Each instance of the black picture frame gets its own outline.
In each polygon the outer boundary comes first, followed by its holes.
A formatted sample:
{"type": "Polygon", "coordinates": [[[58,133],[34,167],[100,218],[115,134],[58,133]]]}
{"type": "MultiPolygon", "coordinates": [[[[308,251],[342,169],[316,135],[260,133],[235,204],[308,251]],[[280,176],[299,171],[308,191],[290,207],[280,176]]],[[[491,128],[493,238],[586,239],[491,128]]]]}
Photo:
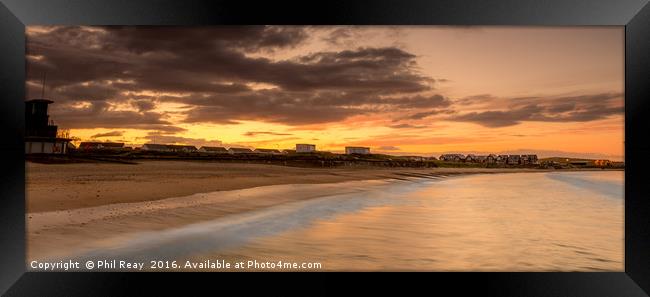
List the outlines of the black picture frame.
{"type": "Polygon", "coordinates": [[[218,293],[227,288],[239,290],[230,279],[244,280],[252,285],[244,286],[242,294],[252,290],[277,294],[325,293],[338,291],[334,285],[361,285],[364,291],[395,289],[402,293],[423,289],[427,292],[444,292],[450,289],[456,294],[472,292],[479,295],[518,296],[648,296],[650,289],[650,183],[646,181],[644,171],[650,168],[650,140],[644,127],[650,127],[650,6],[646,0],[571,0],[537,1],[533,0],[461,1],[320,1],[288,2],[262,1],[255,3],[244,1],[184,1],[164,0],[150,1],[104,0],[0,0],[0,125],[6,133],[0,140],[0,164],[3,172],[0,181],[0,292],[7,296],[39,296],[138,295],[158,292],[162,295],[172,294],[176,288],[185,296],[204,291],[218,293]],[[25,168],[23,134],[24,126],[25,60],[25,41],[24,30],[26,25],[208,25],[213,24],[251,24],[348,25],[357,24],[410,25],[502,25],[575,26],[609,25],[625,26],[625,273],[431,273],[417,279],[411,274],[391,275],[375,273],[363,280],[348,274],[314,273],[285,273],[271,277],[257,273],[239,274],[177,273],[49,273],[25,272],[25,168]],[[296,284],[306,285],[310,291],[294,291],[296,284]]]}

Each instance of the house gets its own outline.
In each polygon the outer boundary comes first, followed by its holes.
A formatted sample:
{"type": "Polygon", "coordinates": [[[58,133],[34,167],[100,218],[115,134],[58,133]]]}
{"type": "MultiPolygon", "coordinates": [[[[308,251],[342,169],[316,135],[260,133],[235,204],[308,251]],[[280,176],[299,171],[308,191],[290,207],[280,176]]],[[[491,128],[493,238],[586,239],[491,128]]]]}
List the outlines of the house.
{"type": "Polygon", "coordinates": [[[537,155],[521,155],[521,159],[520,163],[523,165],[530,164],[536,164],[538,161],[537,155]]]}
{"type": "Polygon", "coordinates": [[[168,148],[173,152],[180,152],[185,153],[192,152],[196,152],[198,151],[196,147],[195,146],[187,145],[167,145],[168,148]]]}
{"type": "Polygon", "coordinates": [[[67,136],[59,137],[58,132],[58,127],[50,121],[48,113],[48,107],[53,101],[45,99],[33,99],[25,102],[25,131],[24,138],[26,154],[40,153],[51,154],[66,154],[71,140],[67,136]]]}
{"type": "Polygon", "coordinates": [[[476,162],[481,163],[487,163],[487,158],[489,157],[484,155],[480,155],[475,157],[476,161],[476,162]]]}
{"type": "Polygon", "coordinates": [[[276,149],[271,149],[257,148],[252,152],[262,154],[270,154],[274,155],[278,154],[282,154],[282,152],[280,150],[276,149]]]}
{"type": "Polygon", "coordinates": [[[296,152],[299,153],[304,153],[315,152],[316,150],[316,146],[312,144],[296,144],[296,152]]]}
{"type": "Polygon", "coordinates": [[[531,154],[527,155],[529,163],[532,164],[537,164],[538,162],[538,156],[535,154],[531,154]]]}
{"type": "Polygon", "coordinates": [[[232,147],[228,149],[228,153],[231,154],[249,154],[254,152],[251,149],[247,148],[234,148],[232,147]]]}
{"type": "Polygon", "coordinates": [[[497,157],[498,159],[497,155],[491,154],[489,155],[488,155],[486,159],[486,163],[490,164],[494,164],[497,163],[497,157]]]}
{"type": "Polygon", "coordinates": [[[473,154],[469,154],[464,158],[464,162],[476,162],[477,160],[476,161],[476,156],[473,154]]]}
{"type": "Polygon", "coordinates": [[[171,150],[167,145],[161,144],[144,144],[141,148],[142,151],[147,151],[166,152],[171,152],[171,150]]]}
{"type": "Polygon", "coordinates": [[[370,148],[368,147],[345,147],[345,154],[370,154],[370,148]]]}
{"type": "Polygon", "coordinates": [[[521,156],[519,155],[508,155],[507,160],[507,164],[510,165],[518,165],[520,164],[521,156]]]}
{"type": "Polygon", "coordinates": [[[498,155],[496,159],[496,163],[501,164],[506,164],[508,160],[508,155],[498,155]]]}
{"type": "Polygon", "coordinates": [[[103,150],[119,150],[117,151],[124,149],[124,143],[110,142],[81,142],[78,149],[82,151],[103,150]]]}
{"type": "Polygon", "coordinates": [[[442,161],[453,162],[460,162],[464,160],[465,158],[465,156],[461,154],[442,154],[439,159],[442,161]]]}
{"type": "Polygon", "coordinates": [[[181,152],[185,153],[190,152],[196,152],[198,151],[195,146],[187,145],[183,145],[161,144],[144,144],[141,149],[141,150],[146,151],[169,152],[177,152],[177,153],[181,152]]]}
{"type": "Polygon", "coordinates": [[[198,151],[203,153],[218,154],[228,154],[228,150],[226,148],[222,147],[212,147],[202,146],[198,151]]]}

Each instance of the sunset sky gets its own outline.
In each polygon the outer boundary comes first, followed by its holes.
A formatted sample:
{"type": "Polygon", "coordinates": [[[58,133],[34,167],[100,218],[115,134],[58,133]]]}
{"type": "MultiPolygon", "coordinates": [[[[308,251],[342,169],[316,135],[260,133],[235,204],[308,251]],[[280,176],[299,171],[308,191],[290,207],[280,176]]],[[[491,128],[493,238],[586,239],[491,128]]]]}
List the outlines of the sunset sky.
{"type": "Polygon", "coordinates": [[[50,106],[50,115],[57,125],[84,141],[122,141],[133,147],[152,142],[231,147],[293,148],[296,143],[313,143],[320,150],[339,152],[346,146],[369,146],[373,152],[406,155],[436,155],[446,152],[475,153],[538,153],[541,157],[556,156],[623,159],[624,141],[624,27],[529,27],[377,26],[355,27],[330,26],[130,27],[52,27],[28,26],[27,31],[27,99],[40,98],[42,75],[46,73],[45,97],[56,102],[50,106]]]}

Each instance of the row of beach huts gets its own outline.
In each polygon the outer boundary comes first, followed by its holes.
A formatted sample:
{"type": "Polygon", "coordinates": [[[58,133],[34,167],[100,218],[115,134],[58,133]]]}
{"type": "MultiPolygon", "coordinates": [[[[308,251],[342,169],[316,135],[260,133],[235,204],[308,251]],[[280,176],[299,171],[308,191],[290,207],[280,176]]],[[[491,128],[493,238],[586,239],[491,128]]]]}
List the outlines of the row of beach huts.
{"type": "MultiPolygon", "coordinates": [[[[198,147],[190,145],[162,144],[145,144],[135,150],[156,152],[177,153],[193,153],[224,154],[272,154],[303,153],[311,153],[316,152],[316,146],[313,144],[296,144],[294,149],[283,149],[255,148],[255,149],[239,147],[232,147],[228,148],[224,147],[206,146],[198,147]]],[[[81,142],[78,148],[81,151],[116,150],[116,151],[131,150],[131,148],[125,147],[124,143],[112,142],[81,142]]],[[[345,147],[345,154],[370,154],[370,149],[367,147],[345,147]]]]}
{"type": "MultiPolygon", "coordinates": [[[[135,149],[142,151],[173,153],[196,153],[219,154],[261,154],[278,155],[290,153],[311,153],[316,152],[316,145],[312,144],[296,144],[294,149],[282,149],[256,148],[230,147],[204,146],[199,148],[191,145],[163,144],[151,144],[151,143],[135,149]]],[[[453,162],[494,164],[519,165],[538,164],[538,159],[537,155],[498,155],[494,154],[484,155],[442,154],[439,159],[440,161],[453,162]]],[[[124,147],[124,143],[110,142],[81,142],[78,149],[82,151],[111,150],[130,150],[130,148],[124,147]]],[[[345,155],[357,154],[359,155],[370,154],[370,149],[367,147],[345,147],[345,155]]],[[[426,158],[420,157],[422,159],[436,160],[435,157],[426,158]]]]}

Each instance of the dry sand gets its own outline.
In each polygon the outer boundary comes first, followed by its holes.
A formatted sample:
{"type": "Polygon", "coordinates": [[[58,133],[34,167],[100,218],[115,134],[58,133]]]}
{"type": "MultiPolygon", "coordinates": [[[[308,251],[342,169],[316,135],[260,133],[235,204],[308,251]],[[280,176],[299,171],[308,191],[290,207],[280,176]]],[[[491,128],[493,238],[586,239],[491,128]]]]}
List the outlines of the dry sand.
{"type": "Polygon", "coordinates": [[[122,203],[150,201],[199,193],[241,189],[268,185],[330,183],[345,181],[396,178],[403,178],[408,174],[449,173],[511,172],[526,170],[520,169],[442,168],[412,169],[378,167],[368,168],[303,168],[258,164],[223,163],[199,161],[145,161],[135,165],[106,163],[48,164],[39,164],[28,162],[26,166],[26,207],[28,213],[64,210],[122,203]]]}

